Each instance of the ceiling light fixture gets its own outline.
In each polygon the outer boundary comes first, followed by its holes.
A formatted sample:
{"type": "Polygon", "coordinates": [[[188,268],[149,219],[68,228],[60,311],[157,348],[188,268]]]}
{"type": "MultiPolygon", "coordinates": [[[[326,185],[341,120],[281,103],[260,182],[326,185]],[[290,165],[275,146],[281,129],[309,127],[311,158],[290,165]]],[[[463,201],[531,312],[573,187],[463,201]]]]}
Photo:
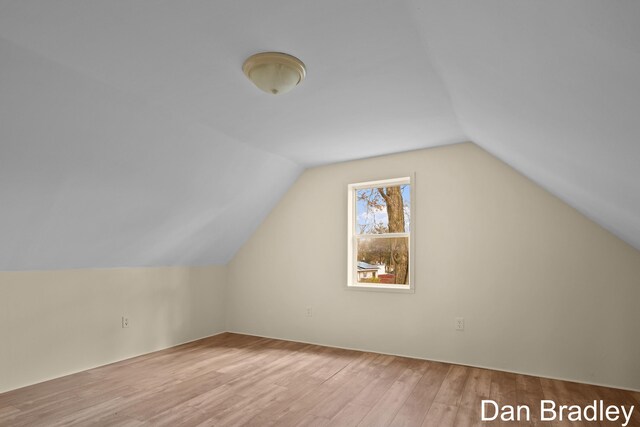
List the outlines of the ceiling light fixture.
{"type": "Polygon", "coordinates": [[[257,87],[265,92],[276,95],[290,91],[300,83],[305,78],[306,72],[304,63],[295,57],[284,53],[276,52],[264,52],[253,55],[246,59],[243,65],[243,72],[257,87]]]}

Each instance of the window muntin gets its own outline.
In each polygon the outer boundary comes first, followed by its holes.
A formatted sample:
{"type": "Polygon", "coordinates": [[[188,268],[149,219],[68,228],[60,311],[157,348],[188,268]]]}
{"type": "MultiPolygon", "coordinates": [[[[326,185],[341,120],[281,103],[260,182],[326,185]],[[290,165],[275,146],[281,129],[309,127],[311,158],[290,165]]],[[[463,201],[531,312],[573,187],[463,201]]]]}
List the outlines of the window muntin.
{"type": "Polygon", "coordinates": [[[411,210],[411,179],[403,178],[354,184],[349,186],[349,271],[348,286],[376,289],[412,289],[411,210]]]}

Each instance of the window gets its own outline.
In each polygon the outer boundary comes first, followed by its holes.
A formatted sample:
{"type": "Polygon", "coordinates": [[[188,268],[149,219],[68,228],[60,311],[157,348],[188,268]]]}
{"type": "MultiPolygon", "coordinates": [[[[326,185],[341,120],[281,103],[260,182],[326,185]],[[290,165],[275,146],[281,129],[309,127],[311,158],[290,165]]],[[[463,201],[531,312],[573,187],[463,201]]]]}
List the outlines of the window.
{"type": "Polygon", "coordinates": [[[411,190],[411,178],[401,178],[352,184],[348,186],[348,222],[349,226],[348,247],[348,287],[387,290],[413,290],[413,263],[411,211],[412,207],[411,190]]]}

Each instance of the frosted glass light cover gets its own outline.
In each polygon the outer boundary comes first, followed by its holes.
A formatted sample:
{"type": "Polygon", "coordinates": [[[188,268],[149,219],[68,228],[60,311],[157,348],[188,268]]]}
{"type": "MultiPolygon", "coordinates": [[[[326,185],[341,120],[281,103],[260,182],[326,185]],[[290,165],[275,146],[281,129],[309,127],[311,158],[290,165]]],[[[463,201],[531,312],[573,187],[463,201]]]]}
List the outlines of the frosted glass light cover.
{"type": "Polygon", "coordinates": [[[300,83],[305,78],[305,71],[304,64],[299,60],[291,55],[275,52],[266,52],[254,55],[248,58],[243,65],[243,70],[249,79],[260,89],[267,93],[274,94],[279,94],[288,92],[300,83]]]}
{"type": "Polygon", "coordinates": [[[294,88],[300,81],[300,77],[297,71],[281,64],[266,64],[257,66],[251,70],[249,77],[256,86],[267,93],[278,94],[287,92],[294,88]]]}

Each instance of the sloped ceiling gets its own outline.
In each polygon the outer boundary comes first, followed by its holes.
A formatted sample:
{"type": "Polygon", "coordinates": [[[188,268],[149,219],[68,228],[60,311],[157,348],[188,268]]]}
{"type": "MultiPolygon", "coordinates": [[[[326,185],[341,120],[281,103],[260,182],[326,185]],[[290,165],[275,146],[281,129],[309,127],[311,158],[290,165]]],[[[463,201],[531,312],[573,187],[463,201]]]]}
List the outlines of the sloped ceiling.
{"type": "Polygon", "coordinates": [[[462,129],[469,138],[574,207],[636,248],[640,248],[640,2],[576,0],[558,2],[510,0],[440,1],[412,1],[413,13],[434,65],[445,82],[462,129]]]}
{"type": "Polygon", "coordinates": [[[636,247],[640,247],[640,146],[638,139],[640,108],[640,7],[633,2],[445,1],[190,1],[0,1],[0,270],[172,265],[226,264],[305,167],[470,140],[492,152],[636,247]],[[308,79],[295,91],[275,98],[256,90],[244,77],[240,68],[247,55],[266,50],[284,51],[300,57],[307,65],[308,79]]]}

